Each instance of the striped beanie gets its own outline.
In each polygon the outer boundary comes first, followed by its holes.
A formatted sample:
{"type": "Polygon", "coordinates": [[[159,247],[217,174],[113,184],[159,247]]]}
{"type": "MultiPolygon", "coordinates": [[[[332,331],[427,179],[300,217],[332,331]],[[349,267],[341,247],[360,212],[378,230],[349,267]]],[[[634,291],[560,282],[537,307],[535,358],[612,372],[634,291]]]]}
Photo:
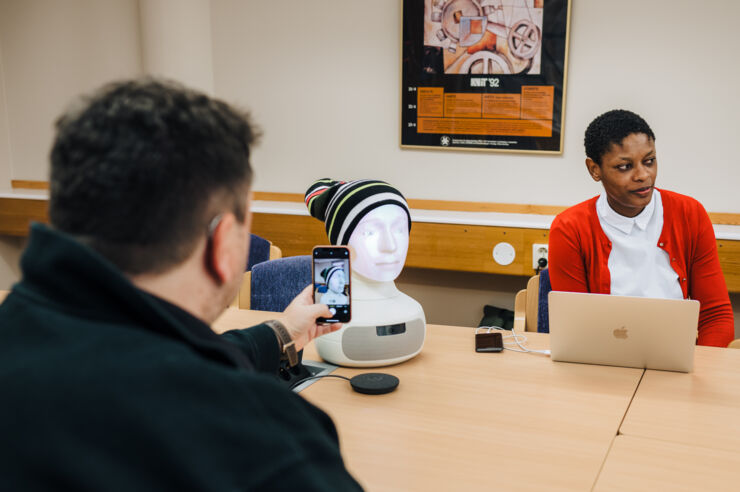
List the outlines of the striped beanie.
{"type": "Polygon", "coordinates": [[[321,274],[322,276],[325,280],[327,287],[329,283],[332,276],[336,273],[341,271],[342,272],[344,271],[342,267],[332,266],[333,267],[328,267],[323,270],[322,270],[321,274]]]}
{"type": "Polygon", "coordinates": [[[346,245],[358,224],[365,215],[374,209],[384,205],[391,204],[401,207],[407,213],[409,230],[411,226],[411,218],[406,200],[400,192],[389,184],[382,181],[366,179],[346,182],[333,180],[326,178],[315,181],[308,189],[305,194],[305,202],[311,215],[316,218],[325,222],[326,231],[331,244],[338,245],[346,245]]]}

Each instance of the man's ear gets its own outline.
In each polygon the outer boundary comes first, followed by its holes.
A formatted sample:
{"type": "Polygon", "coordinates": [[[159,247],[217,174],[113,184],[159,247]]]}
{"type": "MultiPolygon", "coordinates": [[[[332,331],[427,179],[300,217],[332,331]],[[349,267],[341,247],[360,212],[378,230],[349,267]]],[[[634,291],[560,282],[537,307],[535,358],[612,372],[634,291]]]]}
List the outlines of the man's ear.
{"type": "Polygon", "coordinates": [[[236,218],[233,213],[225,213],[213,230],[210,239],[210,244],[206,251],[206,260],[208,269],[216,282],[221,285],[229,281],[235,275],[234,266],[239,264],[233,257],[237,250],[233,246],[235,229],[238,224],[236,218]]]}
{"type": "Polygon", "coordinates": [[[597,182],[601,180],[601,167],[595,161],[588,157],[585,162],[587,169],[593,180],[597,182]]]}

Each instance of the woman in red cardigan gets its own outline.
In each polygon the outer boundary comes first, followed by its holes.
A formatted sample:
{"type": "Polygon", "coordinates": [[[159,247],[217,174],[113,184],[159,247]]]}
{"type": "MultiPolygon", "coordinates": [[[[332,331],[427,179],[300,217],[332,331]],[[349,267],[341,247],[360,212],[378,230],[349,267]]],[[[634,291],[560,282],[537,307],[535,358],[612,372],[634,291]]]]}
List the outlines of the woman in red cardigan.
{"type": "Polygon", "coordinates": [[[598,116],[588,127],[585,134],[586,166],[592,178],[604,186],[601,195],[571,207],[557,216],[551,226],[549,244],[549,272],[553,290],[665,298],[696,299],[701,303],[698,332],[698,344],[726,347],[734,336],[734,320],[726,284],[720,267],[712,224],[702,205],[693,198],[673,192],[655,188],[657,169],[654,132],[641,117],[629,111],[613,110],[598,116]]]}

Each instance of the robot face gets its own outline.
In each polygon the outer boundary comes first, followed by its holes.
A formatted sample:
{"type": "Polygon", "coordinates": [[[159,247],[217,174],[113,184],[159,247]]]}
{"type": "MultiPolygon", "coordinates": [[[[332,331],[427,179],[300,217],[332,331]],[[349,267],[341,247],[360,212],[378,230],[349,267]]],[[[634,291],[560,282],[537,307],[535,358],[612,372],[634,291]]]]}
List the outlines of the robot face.
{"type": "Polygon", "coordinates": [[[328,289],[333,292],[342,293],[346,284],[346,280],[344,271],[338,271],[332,275],[328,284],[328,289]]]}
{"type": "Polygon", "coordinates": [[[379,207],[371,211],[362,218],[353,232],[348,243],[354,250],[356,255],[352,260],[352,270],[372,280],[379,281],[393,281],[400,273],[404,265],[408,249],[409,239],[408,217],[405,211],[397,205],[387,204],[379,207]]]}

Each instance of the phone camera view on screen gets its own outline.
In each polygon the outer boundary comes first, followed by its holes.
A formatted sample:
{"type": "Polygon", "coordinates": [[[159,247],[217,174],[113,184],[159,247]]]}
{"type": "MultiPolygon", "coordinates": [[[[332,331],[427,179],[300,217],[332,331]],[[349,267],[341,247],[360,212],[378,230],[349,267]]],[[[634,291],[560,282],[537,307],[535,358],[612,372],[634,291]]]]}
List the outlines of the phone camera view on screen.
{"type": "Polygon", "coordinates": [[[318,318],[319,322],[333,323],[338,322],[348,322],[351,318],[350,269],[349,249],[345,247],[339,246],[318,246],[314,248],[312,257],[313,263],[312,267],[313,275],[314,303],[328,304],[332,318],[318,318]]]}

